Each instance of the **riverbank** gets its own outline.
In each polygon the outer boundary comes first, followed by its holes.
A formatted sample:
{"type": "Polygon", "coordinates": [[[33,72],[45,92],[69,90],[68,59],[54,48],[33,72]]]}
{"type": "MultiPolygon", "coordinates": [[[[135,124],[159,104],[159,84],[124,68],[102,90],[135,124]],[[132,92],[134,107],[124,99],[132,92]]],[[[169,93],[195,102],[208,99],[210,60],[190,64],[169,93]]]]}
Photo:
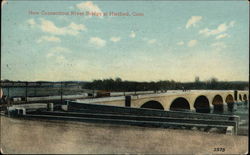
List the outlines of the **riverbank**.
{"type": "Polygon", "coordinates": [[[30,153],[45,153],[49,154],[54,153],[97,153],[101,154],[118,153],[148,153],[189,154],[206,154],[211,153],[216,154],[220,153],[227,154],[242,154],[247,152],[248,140],[248,136],[235,136],[222,134],[206,133],[197,131],[177,130],[169,129],[151,128],[128,126],[112,125],[84,123],[78,122],[54,121],[38,121],[15,119],[1,116],[1,147],[3,152],[8,154],[21,153],[25,154],[30,153]],[[219,151],[214,151],[217,148],[224,148],[225,152],[219,151]]]}

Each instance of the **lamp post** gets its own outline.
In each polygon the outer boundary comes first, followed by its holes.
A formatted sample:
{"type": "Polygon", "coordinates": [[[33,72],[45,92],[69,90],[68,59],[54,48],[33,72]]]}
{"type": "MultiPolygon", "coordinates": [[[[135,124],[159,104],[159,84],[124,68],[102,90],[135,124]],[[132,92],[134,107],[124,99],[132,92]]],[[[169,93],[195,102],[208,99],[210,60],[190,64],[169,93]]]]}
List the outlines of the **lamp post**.
{"type": "Polygon", "coordinates": [[[63,100],[62,95],[63,95],[62,88],[62,80],[61,83],[60,91],[61,101],[61,105],[63,101],[61,100],[63,100]]]}
{"type": "Polygon", "coordinates": [[[28,90],[28,82],[25,82],[25,102],[27,103],[28,90]]]}

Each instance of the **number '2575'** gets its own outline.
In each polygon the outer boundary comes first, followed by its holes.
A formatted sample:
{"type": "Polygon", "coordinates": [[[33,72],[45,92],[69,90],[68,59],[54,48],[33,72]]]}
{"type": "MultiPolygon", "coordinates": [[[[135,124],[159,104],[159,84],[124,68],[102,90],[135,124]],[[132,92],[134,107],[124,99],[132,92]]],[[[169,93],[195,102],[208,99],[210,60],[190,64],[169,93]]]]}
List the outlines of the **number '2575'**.
{"type": "Polygon", "coordinates": [[[225,150],[225,148],[213,148],[215,149],[213,150],[219,152],[217,151],[221,152],[224,152],[225,150]]]}

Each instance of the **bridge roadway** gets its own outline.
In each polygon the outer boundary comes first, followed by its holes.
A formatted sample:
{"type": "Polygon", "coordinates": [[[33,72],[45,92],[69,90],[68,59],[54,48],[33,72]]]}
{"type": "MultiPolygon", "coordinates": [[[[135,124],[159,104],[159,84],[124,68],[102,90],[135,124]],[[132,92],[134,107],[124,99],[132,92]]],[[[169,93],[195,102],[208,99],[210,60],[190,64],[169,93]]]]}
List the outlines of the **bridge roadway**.
{"type": "Polygon", "coordinates": [[[183,110],[188,111],[188,110],[207,113],[214,112],[221,112],[232,111],[234,107],[235,103],[242,102],[249,103],[249,93],[247,90],[243,91],[227,90],[190,90],[186,91],[170,91],[162,93],[152,94],[133,95],[129,96],[109,97],[100,98],[86,99],[79,99],[75,102],[81,103],[85,103],[102,104],[107,105],[122,106],[138,108],[146,108],[166,110],[183,110]]]}

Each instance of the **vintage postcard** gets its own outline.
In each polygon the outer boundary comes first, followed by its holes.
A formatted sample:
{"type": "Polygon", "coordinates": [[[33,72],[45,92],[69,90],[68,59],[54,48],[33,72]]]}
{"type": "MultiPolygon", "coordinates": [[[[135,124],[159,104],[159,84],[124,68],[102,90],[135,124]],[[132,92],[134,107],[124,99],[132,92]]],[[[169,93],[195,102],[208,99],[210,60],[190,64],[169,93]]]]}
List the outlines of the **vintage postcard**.
{"type": "Polygon", "coordinates": [[[204,0],[138,0],[132,1],[96,0],[92,1],[76,0],[3,0],[1,4],[2,13],[1,26],[1,81],[0,85],[1,135],[1,153],[6,154],[247,154],[249,137],[249,2],[245,0],[226,0],[222,1],[204,0]]]}

